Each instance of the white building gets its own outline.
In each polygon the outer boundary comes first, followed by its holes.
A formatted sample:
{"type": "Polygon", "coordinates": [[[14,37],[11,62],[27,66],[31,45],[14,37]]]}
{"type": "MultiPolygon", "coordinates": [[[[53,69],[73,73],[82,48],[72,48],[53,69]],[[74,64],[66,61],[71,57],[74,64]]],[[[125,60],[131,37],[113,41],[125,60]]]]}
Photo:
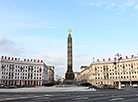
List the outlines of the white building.
{"type": "Polygon", "coordinates": [[[2,84],[3,82],[3,84],[8,86],[9,85],[26,86],[41,86],[47,83],[48,81],[48,66],[42,61],[44,60],[38,60],[28,59],[20,60],[20,58],[13,58],[12,56],[12,58],[4,56],[2,56],[0,60],[0,80],[2,84]]]}

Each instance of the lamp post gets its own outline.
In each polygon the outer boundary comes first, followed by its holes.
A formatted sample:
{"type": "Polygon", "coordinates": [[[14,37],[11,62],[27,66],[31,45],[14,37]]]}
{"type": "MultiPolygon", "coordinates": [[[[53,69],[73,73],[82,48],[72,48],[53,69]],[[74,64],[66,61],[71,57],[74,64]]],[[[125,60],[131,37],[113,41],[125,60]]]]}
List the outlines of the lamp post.
{"type": "Polygon", "coordinates": [[[95,58],[96,57],[93,57],[93,64],[95,61],[94,62],[95,58]]]}
{"type": "Polygon", "coordinates": [[[23,67],[21,65],[21,69],[20,67],[22,76],[21,81],[21,86],[23,86],[23,67]]]}
{"type": "MultiPolygon", "coordinates": [[[[125,76],[125,72],[127,72],[125,71],[125,64],[123,64],[123,73],[124,73],[124,76],[125,76]]],[[[127,78],[125,77],[125,78],[127,78]]]]}
{"type": "Polygon", "coordinates": [[[121,89],[121,85],[120,78],[120,71],[119,64],[119,60],[122,60],[120,58],[121,54],[117,53],[118,54],[114,55],[118,57],[118,66],[119,78],[119,82],[118,80],[119,84],[118,89],[121,89]]]}
{"type": "Polygon", "coordinates": [[[97,87],[97,68],[95,66],[95,84],[97,87]]]}
{"type": "Polygon", "coordinates": [[[131,63],[131,67],[130,74],[130,86],[132,86],[132,80],[131,79],[132,75],[131,74],[133,70],[133,63],[131,63]]]}

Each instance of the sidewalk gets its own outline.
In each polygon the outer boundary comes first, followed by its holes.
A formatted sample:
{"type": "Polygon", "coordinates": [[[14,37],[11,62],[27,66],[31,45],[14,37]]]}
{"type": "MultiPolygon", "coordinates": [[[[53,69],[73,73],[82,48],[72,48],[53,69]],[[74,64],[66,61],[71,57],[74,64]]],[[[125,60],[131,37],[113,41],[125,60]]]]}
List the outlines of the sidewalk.
{"type": "Polygon", "coordinates": [[[0,89],[0,93],[2,93],[7,92],[5,93],[10,92],[8,93],[16,92],[14,93],[20,92],[18,93],[22,92],[20,93],[25,92],[61,92],[76,91],[97,91],[94,89],[89,89],[86,87],[32,87],[30,88],[23,88],[9,89],[0,89]]]}

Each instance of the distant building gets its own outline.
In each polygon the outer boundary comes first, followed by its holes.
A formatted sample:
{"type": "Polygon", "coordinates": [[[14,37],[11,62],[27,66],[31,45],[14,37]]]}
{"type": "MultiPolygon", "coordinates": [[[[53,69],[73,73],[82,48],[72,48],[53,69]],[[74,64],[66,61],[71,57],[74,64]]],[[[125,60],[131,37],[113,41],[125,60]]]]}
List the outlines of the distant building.
{"type": "Polygon", "coordinates": [[[65,78],[60,78],[59,80],[62,84],[64,82],[65,78]]]}
{"type": "Polygon", "coordinates": [[[48,83],[53,83],[54,81],[54,66],[48,66],[48,83]]]}
{"type": "Polygon", "coordinates": [[[80,74],[81,76],[80,72],[74,72],[75,80],[75,81],[80,82],[80,74]]]}
{"type": "Polygon", "coordinates": [[[12,58],[4,56],[3,55],[0,61],[0,80],[3,84],[8,86],[9,85],[26,86],[41,86],[47,83],[48,83],[48,66],[42,61],[44,60],[38,60],[28,59],[20,60],[20,58],[13,58],[12,56],[12,58]]]}
{"type": "Polygon", "coordinates": [[[89,82],[89,76],[88,78],[89,72],[89,67],[87,66],[81,66],[80,79],[81,83],[84,83],[89,82]]]}

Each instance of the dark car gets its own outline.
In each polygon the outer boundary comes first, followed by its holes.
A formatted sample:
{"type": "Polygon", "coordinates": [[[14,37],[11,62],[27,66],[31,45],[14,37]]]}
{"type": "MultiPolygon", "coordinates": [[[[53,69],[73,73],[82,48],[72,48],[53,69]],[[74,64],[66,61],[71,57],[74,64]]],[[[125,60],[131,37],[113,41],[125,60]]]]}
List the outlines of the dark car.
{"type": "Polygon", "coordinates": [[[101,86],[92,85],[87,88],[89,89],[94,89],[92,88],[97,89],[101,89],[101,86]]]}
{"type": "Polygon", "coordinates": [[[12,86],[14,85],[6,87],[10,89],[17,88],[17,86],[12,86]]]}
{"type": "Polygon", "coordinates": [[[117,87],[113,86],[104,85],[103,84],[102,89],[115,89],[117,87]]]}

